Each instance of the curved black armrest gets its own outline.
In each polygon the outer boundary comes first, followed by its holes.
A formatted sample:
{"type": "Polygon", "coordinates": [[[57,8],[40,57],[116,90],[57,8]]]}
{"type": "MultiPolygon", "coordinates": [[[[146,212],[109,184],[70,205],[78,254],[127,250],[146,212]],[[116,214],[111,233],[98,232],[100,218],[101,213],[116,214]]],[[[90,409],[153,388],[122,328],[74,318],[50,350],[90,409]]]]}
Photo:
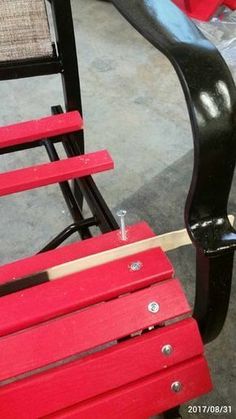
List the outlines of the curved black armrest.
{"type": "Polygon", "coordinates": [[[164,53],[173,65],[179,78],[186,98],[192,129],[194,141],[194,166],[192,180],[185,208],[185,221],[188,232],[197,249],[197,278],[195,307],[194,314],[198,321],[204,340],[209,341],[216,337],[223,326],[227,311],[231,285],[233,254],[236,247],[236,234],[229,222],[227,215],[227,206],[234,170],[236,158],[236,115],[235,111],[236,101],[236,89],[231,75],[227,66],[217,49],[206,39],[192,22],[169,0],[111,0],[121,13],[140,33],[158,49],[164,53]]]}

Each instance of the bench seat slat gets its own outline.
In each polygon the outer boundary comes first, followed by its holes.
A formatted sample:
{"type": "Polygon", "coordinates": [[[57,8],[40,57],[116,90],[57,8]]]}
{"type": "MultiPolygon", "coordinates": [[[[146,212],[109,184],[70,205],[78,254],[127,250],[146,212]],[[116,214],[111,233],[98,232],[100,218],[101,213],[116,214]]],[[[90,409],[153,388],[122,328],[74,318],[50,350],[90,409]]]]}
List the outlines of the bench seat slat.
{"type": "Polygon", "coordinates": [[[119,231],[113,231],[93,238],[63,246],[53,250],[43,253],[22,259],[0,266],[0,284],[3,284],[11,280],[31,275],[41,271],[43,271],[56,265],[66,263],[73,260],[91,255],[100,252],[108,250],[156,236],[146,222],[141,222],[131,226],[127,226],[127,240],[122,242],[119,231]]]}
{"type": "Polygon", "coordinates": [[[187,361],[175,367],[168,369],[164,372],[159,372],[148,377],[107,393],[102,396],[86,401],[64,410],[44,417],[44,419],[93,419],[95,414],[96,419],[102,419],[107,418],[118,419],[122,418],[127,419],[147,418],[172,408],[172,407],[183,404],[212,390],[212,385],[207,364],[204,357],[200,356],[188,361],[187,361]],[[176,381],[182,382],[182,390],[176,393],[171,390],[171,384],[176,381]]]}
{"type": "Polygon", "coordinates": [[[63,113],[58,115],[54,115],[36,120],[18,123],[13,125],[4,126],[0,127],[0,148],[2,148],[31,142],[46,138],[50,138],[80,130],[83,126],[83,122],[79,112],[75,111],[71,111],[73,112],[63,113]]]}
{"type": "Polygon", "coordinates": [[[179,281],[175,279],[161,282],[148,288],[105,303],[98,304],[80,311],[72,313],[27,329],[23,331],[0,338],[0,380],[5,380],[28,371],[33,370],[80,352],[86,351],[106,343],[126,336],[132,333],[180,316],[191,312],[179,281]],[[154,314],[148,310],[148,304],[153,301],[157,301],[160,306],[159,312],[154,314]]]}
{"type": "Polygon", "coordinates": [[[1,298],[0,309],[0,336],[2,336],[33,325],[53,318],[59,315],[65,314],[102,301],[117,297],[122,294],[140,289],[159,281],[172,278],[173,269],[171,264],[163,251],[159,248],[157,248],[102,265],[53,281],[17,292],[1,298]],[[131,271],[130,266],[133,261],[138,261],[142,263],[142,268],[137,271],[131,271]]]}
{"type": "Polygon", "coordinates": [[[26,411],[28,419],[35,419],[35,406],[37,406],[37,416],[41,417],[114,389],[146,376],[162,370],[199,355],[203,353],[203,346],[195,320],[189,318],[175,324],[155,330],[141,336],[137,337],[73,362],[29,377],[0,388],[0,416],[9,419],[23,419],[26,411]],[[171,356],[163,356],[161,349],[167,342],[173,346],[173,352],[171,356]]]}
{"type": "Polygon", "coordinates": [[[61,160],[50,163],[43,164],[16,170],[0,174],[0,196],[2,196],[24,191],[44,186],[51,185],[51,184],[85,176],[114,168],[114,164],[109,154],[105,149],[97,152],[61,160]]]}

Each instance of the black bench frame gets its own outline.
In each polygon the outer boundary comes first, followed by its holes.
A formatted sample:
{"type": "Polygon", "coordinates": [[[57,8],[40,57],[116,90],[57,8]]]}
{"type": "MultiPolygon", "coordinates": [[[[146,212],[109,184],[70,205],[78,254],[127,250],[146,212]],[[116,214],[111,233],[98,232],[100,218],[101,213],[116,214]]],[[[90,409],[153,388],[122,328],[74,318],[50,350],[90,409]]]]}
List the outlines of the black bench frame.
{"type": "MultiPolygon", "coordinates": [[[[169,0],[112,0],[112,2],[126,19],[151,43],[166,55],[173,65],[181,83],[188,107],[194,142],[194,165],[193,174],[185,210],[185,223],[191,239],[196,248],[196,295],[194,311],[204,342],[209,342],[216,338],[222,329],[226,318],[230,296],[234,253],[236,246],[236,233],[229,221],[227,213],[228,200],[236,161],[236,132],[235,128],[236,88],[229,70],[216,48],[205,38],[191,21],[169,0]]],[[[60,73],[62,77],[66,111],[77,110],[82,114],[81,95],[70,0],[50,0],[56,35],[56,44],[53,49],[54,53],[50,58],[0,64],[0,79],[3,80],[60,73]]],[[[63,242],[67,237],[77,231],[83,239],[91,237],[89,229],[90,225],[98,225],[102,233],[117,229],[118,225],[90,175],[83,179],[75,179],[72,189],[68,182],[63,182],[60,186],[74,222],[45,247],[42,251],[53,249],[63,242]],[[82,213],[83,196],[85,197],[93,215],[90,219],[84,220],[82,213]]],[[[27,148],[44,145],[52,162],[59,158],[53,143],[62,142],[67,155],[72,156],[84,153],[84,142],[83,131],[68,136],[55,138],[52,142],[45,139],[26,146],[27,148]]],[[[178,407],[164,414],[165,418],[180,418],[178,407]]],[[[0,154],[21,150],[23,146],[15,146],[2,149],[0,154]]],[[[61,106],[52,106],[52,114],[63,112],[61,106]]]]}
{"type": "MultiPolygon", "coordinates": [[[[181,84],[186,100],[192,129],[194,144],[194,165],[192,179],[185,207],[185,223],[190,237],[196,249],[196,293],[194,311],[193,315],[198,322],[202,337],[205,343],[210,342],[218,336],[223,327],[227,314],[231,289],[234,253],[236,246],[236,232],[229,222],[227,209],[230,191],[235,168],[236,156],[236,89],[231,73],[219,52],[202,34],[190,19],[185,16],[170,0],[112,0],[112,2],[126,19],[155,47],[165,55],[173,65],[181,84]]],[[[176,418],[180,417],[178,409],[165,413],[165,417],[176,418]]]]}

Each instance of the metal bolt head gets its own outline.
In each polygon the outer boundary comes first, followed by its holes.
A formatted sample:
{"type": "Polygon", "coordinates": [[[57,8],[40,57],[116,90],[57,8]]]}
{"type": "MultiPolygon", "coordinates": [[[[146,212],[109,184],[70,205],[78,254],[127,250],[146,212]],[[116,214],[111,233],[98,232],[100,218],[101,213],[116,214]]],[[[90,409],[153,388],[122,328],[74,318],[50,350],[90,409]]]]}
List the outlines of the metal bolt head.
{"type": "Polygon", "coordinates": [[[127,211],[123,209],[121,209],[117,211],[117,216],[120,217],[124,217],[127,213],[127,211]]]}
{"type": "Polygon", "coordinates": [[[172,391],[177,393],[181,391],[182,390],[182,386],[181,382],[177,381],[176,381],[172,383],[171,388],[172,391]]]}
{"type": "Polygon", "coordinates": [[[143,266],[142,262],[138,261],[134,261],[136,262],[132,262],[129,266],[129,269],[132,271],[139,271],[143,266]]]}
{"type": "Polygon", "coordinates": [[[168,356],[170,356],[172,354],[173,350],[172,346],[169,344],[167,344],[162,347],[162,351],[163,355],[168,356]]]}
{"type": "Polygon", "coordinates": [[[154,301],[148,304],[148,311],[154,314],[156,314],[160,309],[160,307],[158,303],[154,301]]]}

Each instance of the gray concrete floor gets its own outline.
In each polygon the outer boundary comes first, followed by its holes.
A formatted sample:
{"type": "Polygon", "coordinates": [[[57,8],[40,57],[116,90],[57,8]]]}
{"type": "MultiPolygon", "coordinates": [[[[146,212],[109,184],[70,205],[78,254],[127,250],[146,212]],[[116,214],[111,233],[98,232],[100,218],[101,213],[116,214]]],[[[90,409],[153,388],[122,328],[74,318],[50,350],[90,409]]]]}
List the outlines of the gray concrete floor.
{"type": "MultiPolygon", "coordinates": [[[[160,233],[183,227],[183,206],[191,177],[192,165],[192,137],[184,99],[177,77],[168,61],[129,26],[118,13],[111,4],[94,0],[72,0],[82,87],[86,133],[86,147],[88,151],[107,148],[113,156],[116,167],[113,173],[97,175],[96,179],[109,205],[114,212],[120,207],[128,209],[128,221],[132,223],[141,219],[145,220],[152,226],[156,233],[160,233]]],[[[0,251],[1,264],[34,253],[71,221],[57,187],[53,186],[1,199],[0,212],[0,230],[2,245],[0,251]]],[[[57,76],[27,80],[0,82],[1,103],[0,118],[2,125],[45,115],[50,113],[50,106],[62,103],[60,80],[57,76]]],[[[231,304],[227,321],[221,336],[206,348],[207,357],[210,365],[214,384],[213,392],[192,403],[203,405],[231,405],[233,414],[226,416],[236,418],[235,384],[235,329],[236,311],[233,303],[236,293],[234,279],[231,304]]],[[[194,294],[194,251],[190,246],[170,253],[170,257],[191,301],[194,294]]],[[[46,154],[38,149],[30,152],[22,152],[15,155],[0,157],[0,169],[3,171],[46,160],[46,154]]],[[[236,185],[234,181],[229,210],[235,214],[236,200],[236,185]]],[[[182,408],[184,418],[190,417],[186,406],[182,408]]],[[[216,417],[220,415],[203,415],[197,414],[197,418],[216,417]]]]}

